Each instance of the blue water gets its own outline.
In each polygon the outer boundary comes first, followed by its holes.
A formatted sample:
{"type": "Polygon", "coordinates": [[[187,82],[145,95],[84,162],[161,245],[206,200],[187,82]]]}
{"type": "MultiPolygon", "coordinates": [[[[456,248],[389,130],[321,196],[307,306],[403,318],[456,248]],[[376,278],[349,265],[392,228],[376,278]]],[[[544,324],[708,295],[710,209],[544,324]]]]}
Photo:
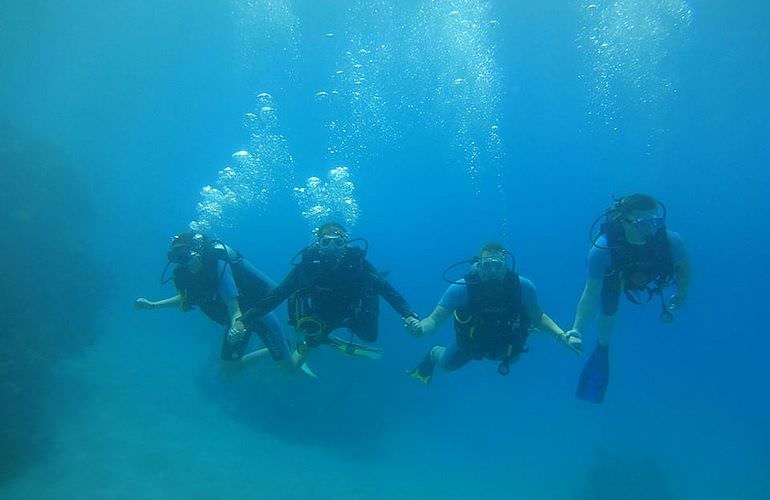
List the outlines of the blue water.
{"type": "Polygon", "coordinates": [[[1,376],[0,498],[367,498],[685,499],[770,498],[770,369],[765,329],[769,202],[768,147],[769,9],[765,2],[642,1],[542,2],[450,0],[390,1],[274,0],[107,2],[6,1],[0,16],[0,149],[4,212],[1,376]],[[694,271],[689,301],[672,325],[660,324],[656,307],[622,304],[612,348],[612,379],[604,405],[576,401],[573,390],[584,361],[543,335],[532,335],[528,352],[507,378],[497,375],[494,362],[477,362],[423,386],[402,375],[435,343],[452,339],[448,326],[431,339],[412,340],[388,306],[383,307],[379,342],[386,356],[371,362],[319,351],[312,364],[320,379],[286,378],[269,362],[237,377],[222,377],[217,361],[221,330],[198,313],[132,311],[134,298],[173,295],[158,283],[169,237],[201,220],[278,281],[319,220],[347,218],[353,234],[369,239],[369,258],[424,316],[430,313],[445,287],[440,274],[448,264],[471,256],[487,240],[500,240],[514,252],[518,271],[535,282],[542,307],[562,326],[569,326],[584,282],[589,223],[618,195],[646,191],[667,203],[669,226],[684,236],[694,271]],[[206,185],[251,190],[254,199],[221,205],[225,218],[196,210],[206,185]],[[303,198],[292,191],[312,176],[325,188],[303,198]],[[250,178],[218,183],[218,172],[229,165],[250,178]],[[347,166],[347,192],[327,174],[338,166],[347,166]],[[259,163],[239,164],[232,153],[249,150],[259,163]],[[257,94],[269,93],[269,111],[257,94]]]}

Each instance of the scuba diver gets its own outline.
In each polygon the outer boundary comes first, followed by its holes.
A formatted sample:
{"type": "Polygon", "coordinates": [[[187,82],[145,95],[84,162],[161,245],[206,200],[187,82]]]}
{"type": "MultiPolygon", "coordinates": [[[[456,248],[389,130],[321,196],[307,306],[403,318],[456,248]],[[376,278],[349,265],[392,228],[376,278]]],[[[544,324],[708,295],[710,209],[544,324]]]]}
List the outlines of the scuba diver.
{"type": "Polygon", "coordinates": [[[225,361],[240,361],[241,367],[259,360],[269,353],[275,362],[279,362],[288,370],[296,367],[278,320],[273,313],[254,318],[250,330],[234,329],[233,325],[240,316],[243,308],[256,302],[275,288],[275,282],[258,270],[238,252],[222,242],[211,239],[200,233],[192,231],[173,236],[167,255],[168,261],[161,278],[162,285],[173,279],[178,294],[156,302],[139,297],[133,306],[137,309],[178,308],[185,312],[198,308],[213,321],[225,327],[221,350],[221,359],[225,361]],[[266,347],[245,354],[252,329],[260,338],[266,347]],[[175,265],[171,278],[163,279],[170,264],[175,265]]]}
{"type": "Polygon", "coordinates": [[[615,200],[612,206],[597,218],[591,226],[592,247],[588,256],[588,278],[578,304],[572,328],[568,333],[583,334],[598,311],[597,325],[598,333],[597,343],[581,374],[576,392],[578,398],[595,403],[602,403],[609,381],[609,344],[621,293],[631,302],[637,304],[650,301],[657,297],[661,305],[661,321],[668,323],[674,320],[673,313],[685,303],[690,283],[691,267],[680,235],[666,228],[666,208],[652,196],[644,194],[633,194],[615,200]],[[667,301],[664,295],[665,289],[674,284],[677,290],[667,301]],[[595,227],[603,219],[598,234],[594,234],[595,227]]]}
{"type": "Polygon", "coordinates": [[[486,243],[476,258],[451,265],[444,273],[444,279],[450,283],[431,315],[411,327],[410,331],[415,336],[430,335],[440,328],[451,315],[454,319],[455,341],[448,348],[440,345],[434,345],[416,368],[406,374],[426,384],[430,383],[436,364],[445,371],[455,371],[473,360],[485,359],[499,361],[498,374],[505,375],[509,374],[510,364],[518,362],[520,354],[527,351],[525,346],[531,327],[550,334],[576,353],[582,352],[582,340],[576,332],[566,333],[547,315],[540,308],[533,283],[515,272],[513,264],[509,269],[507,262],[508,257],[513,258],[500,243],[486,243]],[[465,263],[470,263],[470,272],[456,282],[445,277],[451,269],[465,263]]]}
{"type": "Polygon", "coordinates": [[[282,283],[256,303],[254,307],[245,313],[235,327],[241,329],[250,327],[261,317],[288,299],[289,322],[298,332],[300,340],[295,354],[302,360],[308,355],[311,349],[320,345],[328,345],[348,355],[377,359],[381,354],[381,349],[352,341],[354,335],[368,343],[375,342],[378,336],[379,296],[383,297],[402,318],[407,326],[415,324],[418,320],[408,303],[366,259],[366,241],[361,239],[350,240],[344,227],[334,222],[323,224],[315,232],[317,241],[299,252],[292,261],[294,266],[282,283]],[[330,333],[340,327],[350,331],[350,339],[344,339],[330,333]],[[363,241],[364,247],[353,245],[363,241]]]}

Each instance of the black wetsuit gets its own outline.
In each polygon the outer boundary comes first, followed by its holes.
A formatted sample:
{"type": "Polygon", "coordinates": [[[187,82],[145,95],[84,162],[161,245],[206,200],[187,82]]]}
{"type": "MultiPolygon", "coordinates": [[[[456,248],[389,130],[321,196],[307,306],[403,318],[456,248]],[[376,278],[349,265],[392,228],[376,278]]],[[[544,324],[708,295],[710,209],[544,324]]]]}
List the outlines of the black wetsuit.
{"type": "Polygon", "coordinates": [[[304,318],[313,318],[315,325],[320,325],[319,330],[312,335],[316,343],[322,343],[331,331],[338,328],[347,328],[364,341],[374,342],[378,335],[379,297],[383,297],[402,318],[414,314],[406,301],[366,259],[363,250],[355,247],[347,247],[340,258],[332,262],[325,261],[320,251],[314,246],[303,251],[301,260],[278,286],[242,317],[248,323],[272,310],[288,298],[290,323],[301,331],[304,318]]]}

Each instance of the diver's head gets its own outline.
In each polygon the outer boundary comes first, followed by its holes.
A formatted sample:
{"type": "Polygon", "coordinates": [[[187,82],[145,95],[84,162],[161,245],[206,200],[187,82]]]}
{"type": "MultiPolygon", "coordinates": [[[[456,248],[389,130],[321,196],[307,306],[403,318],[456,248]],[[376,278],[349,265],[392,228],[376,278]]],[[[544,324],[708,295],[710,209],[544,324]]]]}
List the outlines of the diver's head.
{"type": "Polygon", "coordinates": [[[192,231],[179,234],[173,237],[167,254],[168,261],[171,263],[184,266],[192,272],[197,273],[202,268],[203,260],[203,253],[206,239],[204,235],[192,231]]]}
{"type": "Polygon", "coordinates": [[[507,264],[508,251],[500,243],[490,242],[483,246],[479,254],[479,259],[475,266],[479,278],[484,281],[495,280],[501,280],[505,277],[509,270],[507,264]]]}
{"type": "Polygon", "coordinates": [[[314,231],[317,238],[316,245],[323,256],[330,258],[338,257],[343,254],[348,242],[348,237],[347,232],[343,226],[335,222],[329,222],[321,226],[314,231]]]}
{"type": "Polygon", "coordinates": [[[649,195],[636,193],[619,199],[615,207],[615,213],[613,217],[623,228],[625,239],[628,243],[635,245],[643,245],[655,236],[659,231],[665,227],[665,215],[659,212],[659,204],[655,198],[649,195]]]}

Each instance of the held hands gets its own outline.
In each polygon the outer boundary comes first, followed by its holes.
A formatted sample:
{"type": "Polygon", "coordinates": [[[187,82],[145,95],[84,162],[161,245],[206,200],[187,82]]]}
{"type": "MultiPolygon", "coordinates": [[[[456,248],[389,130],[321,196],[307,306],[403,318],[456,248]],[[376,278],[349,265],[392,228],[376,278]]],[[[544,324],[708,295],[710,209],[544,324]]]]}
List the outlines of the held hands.
{"type": "Polygon", "coordinates": [[[561,339],[569,349],[576,353],[581,354],[583,350],[583,344],[581,335],[577,329],[571,329],[562,335],[561,339]]]}
{"type": "Polygon", "coordinates": [[[231,321],[233,322],[232,323],[231,327],[241,331],[245,331],[247,329],[246,328],[245,324],[240,316],[231,321]]]}
{"type": "Polygon", "coordinates": [[[232,345],[237,343],[241,341],[244,337],[246,333],[246,328],[244,324],[239,317],[234,320],[231,325],[227,332],[227,339],[228,343],[232,345]]]}
{"type": "Polygon", "coordinates": [[[405,327],[413,337],[420,337],[424,335],[422,327],[421,322],[416,316],[408,316],[403,319],[405,327]]]}
{"type": "Polygon", "coordinates": [[[145,298],[141,297],[135,300],[134,305],[134,310],[140,310],[145,309],[150,310],[155,308],[155,303],[145,298]]]}

